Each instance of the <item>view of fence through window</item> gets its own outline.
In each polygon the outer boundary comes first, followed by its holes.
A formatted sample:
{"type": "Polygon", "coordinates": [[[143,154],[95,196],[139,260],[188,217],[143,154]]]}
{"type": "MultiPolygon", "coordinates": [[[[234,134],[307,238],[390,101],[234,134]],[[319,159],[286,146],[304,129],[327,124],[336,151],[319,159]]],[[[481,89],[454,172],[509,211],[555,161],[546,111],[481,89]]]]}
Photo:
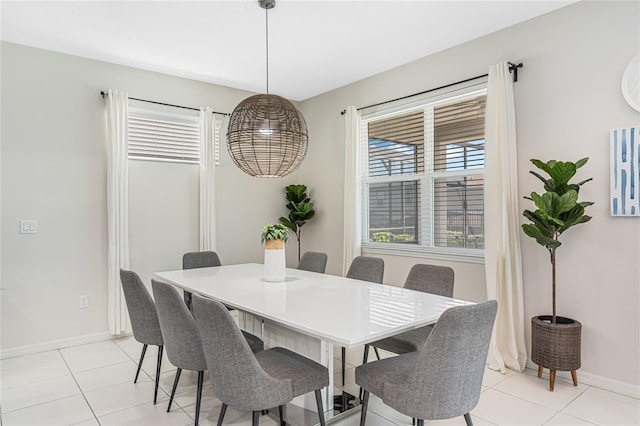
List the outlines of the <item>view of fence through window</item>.
{"type": "Polygon", "coordinates": [[[365,221],[368,226],[364,235],[368,235],[368,242],[410,244],[434,247],[453,247],[482,249],[484,245],[483,175],[484,161],[484,110],[486,98],[485,94],[429,105],[420,109],[386,118],[368,122],[368,173],[366,177],[367,216],[365,221]]]}

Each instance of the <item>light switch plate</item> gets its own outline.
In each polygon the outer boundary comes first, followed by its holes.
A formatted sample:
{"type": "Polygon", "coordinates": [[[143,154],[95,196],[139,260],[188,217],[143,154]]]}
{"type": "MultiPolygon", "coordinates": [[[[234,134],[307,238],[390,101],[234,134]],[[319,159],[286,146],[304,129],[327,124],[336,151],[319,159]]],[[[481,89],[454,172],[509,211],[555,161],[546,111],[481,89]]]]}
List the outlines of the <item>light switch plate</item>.
{"type": "Polygon", "coordinates": [[[20,233],[23,234],[30,234],[37,233],[37,220],[21,220],[20,223],[20,233]]]}

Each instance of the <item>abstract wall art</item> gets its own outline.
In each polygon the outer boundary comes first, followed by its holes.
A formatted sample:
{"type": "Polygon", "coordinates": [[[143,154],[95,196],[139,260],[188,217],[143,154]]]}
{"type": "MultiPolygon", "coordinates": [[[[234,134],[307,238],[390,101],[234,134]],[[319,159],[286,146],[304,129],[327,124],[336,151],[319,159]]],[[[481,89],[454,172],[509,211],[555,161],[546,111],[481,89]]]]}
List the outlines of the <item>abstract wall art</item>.
{"type": "Polygon", "coordinates": [[[640,216],[640,126],[631,127],[611,130],[610,138],[611,175],[610,182],[610,208],[612,216],[640,216]]]}

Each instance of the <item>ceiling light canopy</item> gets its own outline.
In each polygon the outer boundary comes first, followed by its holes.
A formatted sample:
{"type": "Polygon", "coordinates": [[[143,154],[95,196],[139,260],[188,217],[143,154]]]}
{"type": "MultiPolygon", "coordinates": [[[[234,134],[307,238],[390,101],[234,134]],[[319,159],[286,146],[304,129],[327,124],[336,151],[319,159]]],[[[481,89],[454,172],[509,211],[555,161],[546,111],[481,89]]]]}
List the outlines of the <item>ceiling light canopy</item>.
{"type": "Polygon", "coordinates": [[[303,116],[289,100],[276,95],[269,94],[268,81],[268,9],[275,7],[275,0],[260,0],[259,5],[266,10],[266,57],[267,79],[267,94],[254,95],[240,102],[233,111],[230,118],[227,133],[227,148],[235,164],[248,175],[259,177],[280,177],[285,176],[295,170],[306,156],[308,145],[308,135],[306,122],[303,116]]]}

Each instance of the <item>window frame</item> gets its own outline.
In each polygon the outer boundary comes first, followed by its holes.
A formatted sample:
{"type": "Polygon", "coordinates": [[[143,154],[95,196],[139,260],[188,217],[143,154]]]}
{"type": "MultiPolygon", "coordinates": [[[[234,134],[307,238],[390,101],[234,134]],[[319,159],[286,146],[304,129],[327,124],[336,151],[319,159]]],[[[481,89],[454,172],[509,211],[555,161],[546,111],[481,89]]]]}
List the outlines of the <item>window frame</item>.
{"type": "MultiPolygon", "coordinates": [[[[395,104],[389,107],[362,114],[360,120],[359,157],[361,208],[361,246],[363,254],[398,255],[439,260],[484,264],[484,249],[457,247],[439,247],[434,245],[434,182],[439,179],[443,179],[467,176],[479,176],[484,178],[484,167],[446,171],[436,171],[434,166],[435,156],[435,140],[433,128],[429,129],[429,123],[433,123],[433,113],[436,106],[464,99],[487,94],[487,85],[485,81],[464,87],[460,87],[402,104],[395,104]],[[411,174],[403,174],[381,177],[369,177],[369,150],[368,123],[416,111],[420,109],[424,110],[424,123],[425,129],[423,161],[422,171],[411,174]],[[371,242],[369,223],[369,185],[378,183],[418,181],[418,209],[417,226],[422,244],[414,244],[387,242],[371,242]]],[[[416,170],[421,169],[420,165],[416,165],[416,170]]]]}

